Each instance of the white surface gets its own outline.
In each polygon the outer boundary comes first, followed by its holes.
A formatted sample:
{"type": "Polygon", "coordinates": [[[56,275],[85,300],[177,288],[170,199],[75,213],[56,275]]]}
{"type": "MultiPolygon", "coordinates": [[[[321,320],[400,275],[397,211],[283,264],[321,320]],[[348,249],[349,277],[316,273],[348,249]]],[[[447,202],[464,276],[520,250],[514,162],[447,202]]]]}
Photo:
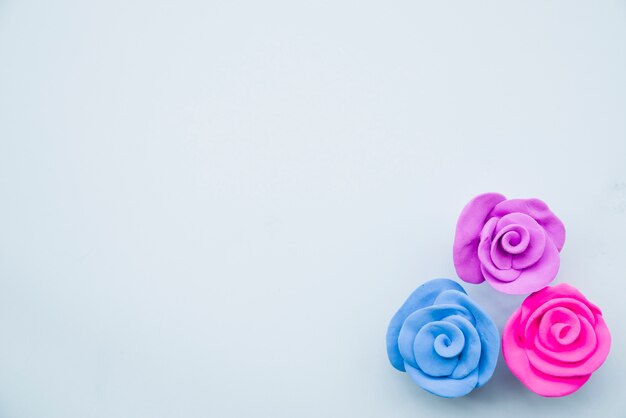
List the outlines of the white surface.
{"type": "MultiPolygon", "coordinates": [[[[0,417],[429,417],[624,416],[625,337],[626,171],[626,5],[624,1],[442,2],[233,2],[7,1],[0,3],[0,417]],[[472,195],[497,190],[511,197],[537,197],[545,199],[566,225],[568,233],[558,280],[573,283],[602,308],[615,340],[609,360],[579,393],[564,399],[543,399],[524,389],[501,361],[491,383],[467,397],[449,401],[426,394],[387,363],[384,340],[388,320],[412,290],[428,278],[455,276],[450,253],[457,214],[472,195]]],[[[488,286],[466,286],[501,325],[522,299],[494,293],[488,286]]]]}

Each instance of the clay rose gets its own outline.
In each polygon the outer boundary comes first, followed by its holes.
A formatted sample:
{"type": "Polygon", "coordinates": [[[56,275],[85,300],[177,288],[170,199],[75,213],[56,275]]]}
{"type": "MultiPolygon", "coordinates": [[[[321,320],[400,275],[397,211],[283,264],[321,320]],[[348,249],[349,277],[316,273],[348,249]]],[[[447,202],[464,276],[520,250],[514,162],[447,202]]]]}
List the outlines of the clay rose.
{"type": "Polygon", "coordinates": [[[416,289],[393,317],[387,332],[387,349],[388,357],[393,367],[408,374],[422,388],[436,395],[444,397],[455,397],[462,396],[483,385],[491,378],[496,365],[500,344],[498,330],[489,316],[467,296],[463,288],[454,281],[447,279],[436,279],[428,282],[416,289]]]}
{"type": "Polygon", "coordinates": [[[502,195],[494,193],[487,193],[475,197],[463,208],[457,223],[453,249],[453,260],[458,276],[466,282],[477,284],[486,280],[496,290],[510,294],[523,294],[539,290],[550,283],[557,274],[560,264],[560,252],[565,242],[565,229],[563,223],[553,214],[545,203],[538,199],[507,199],[502,195]]]}
{"type": "Polygon", "coordinates": [[[575,288],[567,284],[560,284],[553,287],[548,287],[527,297],[521,305],[508,320],[503,332],[502,345],[504,358],[511,371],[524,385],[537,394],[548,397],[565,396],[578,390],[603,363],[609,352],[611,341],[611,336],[602,316],[600,309],[591,303],[575,288]]]}

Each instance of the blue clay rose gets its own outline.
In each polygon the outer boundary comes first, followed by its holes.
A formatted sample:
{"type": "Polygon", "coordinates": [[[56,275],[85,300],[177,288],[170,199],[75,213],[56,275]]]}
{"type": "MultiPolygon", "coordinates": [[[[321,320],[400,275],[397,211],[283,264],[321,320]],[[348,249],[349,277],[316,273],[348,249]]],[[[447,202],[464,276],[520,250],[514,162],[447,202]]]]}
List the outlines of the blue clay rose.
{"type": "Polygon", "coordinates": [[[416,289],[393,317],[387,330],[387,351],[390,362],[395,368],[408,374],[420,387],[436,395],[449,398],[462,396],[483,385],[490,379],[494,371],[499,353],[500,337],[497,328],[491,318],[474,302],[468,296],[460,285],[450,279],[434,279],[416,289]]]}

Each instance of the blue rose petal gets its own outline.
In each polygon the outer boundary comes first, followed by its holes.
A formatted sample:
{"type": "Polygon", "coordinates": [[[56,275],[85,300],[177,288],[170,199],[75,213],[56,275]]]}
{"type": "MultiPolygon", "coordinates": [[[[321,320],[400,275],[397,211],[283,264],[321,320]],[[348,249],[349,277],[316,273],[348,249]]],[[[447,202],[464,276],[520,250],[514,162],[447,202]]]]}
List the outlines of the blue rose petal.
{"type": "Polygon", "coordinates": [[[474,370],[471,374],[461,379],[454,379],[439,377],[434,377],[427,375],[419,369],[411,366],[407,364],[407,372],[413,381],[428,392],[442,397],[451,398],[463,396],[471,392],[476,386],[478,378],[478,371],[474,370]]]}
{"type": "Polygon", "coordinates": [[[398,339],[401,328],[407,317],[416,311],[422,308],[431,306],[439,294],[446,290],[456,290],[465,293],[464,289],[457,283],[448,279],[434,279],[422,285],[415,290],[404,303],[393,317],[389,325],[387,333],[387,351],[390,362],[397,370],[405,372],[404,360],[399,351],[398,344],[398,339]]]}
{"type": "Polygon", "coordinates": [[[478,388],[490,379],[495,369],[500,347],[500,335],[496,326],[492,319],[473,301],[464,293],[445,291],[440,294],[435,300],[435,304],[451,304],[455,303],[465,308],[471,312],[475,319],[475,326],[476,330],[479,334],[481,345],[481,354],[479,366],[478,388]]]}

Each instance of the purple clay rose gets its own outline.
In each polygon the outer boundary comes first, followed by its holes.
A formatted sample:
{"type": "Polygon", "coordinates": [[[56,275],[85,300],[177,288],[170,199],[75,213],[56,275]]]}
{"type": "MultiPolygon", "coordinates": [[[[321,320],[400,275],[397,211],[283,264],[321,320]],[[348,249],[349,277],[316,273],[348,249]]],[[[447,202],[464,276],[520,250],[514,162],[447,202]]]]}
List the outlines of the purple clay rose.
{"type": "Polygon", "coordinates": [[[486,193],[475,197],[463,208],[457,223],[453,251],[453,259],[457,274],[463,280],[470,283],[478,284],[486,280],[495,290],[510,294],[524,294],[538,291],[550,283],[557,274],[560,263],[560,252],[565,242],[565,229],[563,224],[544,202],[538,199],[507,199],[502,195],[495,193],[486,193]]]}

